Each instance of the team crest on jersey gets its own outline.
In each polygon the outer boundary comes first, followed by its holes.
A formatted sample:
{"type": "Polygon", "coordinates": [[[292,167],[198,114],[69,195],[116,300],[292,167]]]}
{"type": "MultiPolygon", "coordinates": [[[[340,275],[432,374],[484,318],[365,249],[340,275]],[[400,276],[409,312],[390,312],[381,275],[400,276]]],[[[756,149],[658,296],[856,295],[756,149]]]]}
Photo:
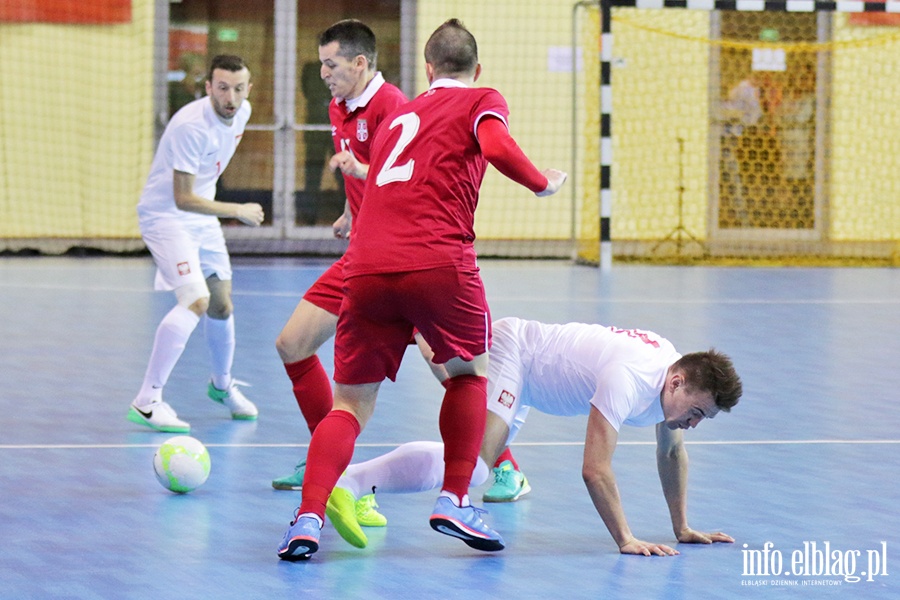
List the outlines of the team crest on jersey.
{"type": "Polygon", "coordinates": [[[367,140],[369,135],[368,130],[367,123],[365,119],[359,119],[357,122],[357,131],[356,136],[359,142],[364,142],[367,140]]]}
{"type": "Polygon", "coordinates": [[[188,262],[182,262],[177,264],[177,269],[180,276],[185,276],[191,273],[190,267],[188,262]]]}
{"type": "Polygon", "coordinates": [[[515,401],[515,396],[509,392],[503,389],[497,401],[506,408],[510,408],[515,401]]]}

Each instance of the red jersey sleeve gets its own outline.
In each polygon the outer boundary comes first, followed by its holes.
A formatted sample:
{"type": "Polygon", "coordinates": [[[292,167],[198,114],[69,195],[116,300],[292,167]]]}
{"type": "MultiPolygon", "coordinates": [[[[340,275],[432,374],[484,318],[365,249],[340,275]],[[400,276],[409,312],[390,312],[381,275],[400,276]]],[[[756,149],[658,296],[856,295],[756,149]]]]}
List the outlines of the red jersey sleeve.
{"type": "Polygon", "coordinates": [[[490,164],[494,166],[499,172],[535,193],[545,190],[549,183],[547,179],[537,168],[524,153],[509,133],[506,124],[498,118],[487,115],[479,121],[477,128],[477,137],[483,154],[490,164]]]}

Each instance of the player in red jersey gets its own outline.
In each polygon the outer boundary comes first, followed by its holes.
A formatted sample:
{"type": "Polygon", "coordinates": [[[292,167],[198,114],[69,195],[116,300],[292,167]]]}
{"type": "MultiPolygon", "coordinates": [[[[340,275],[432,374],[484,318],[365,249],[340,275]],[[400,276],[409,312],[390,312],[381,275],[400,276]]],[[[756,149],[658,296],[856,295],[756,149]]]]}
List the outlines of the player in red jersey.
{"type": "MultiPolygon", "coordinates": [[[[335,237],[348,238],[351,224],[362,202],[365,172],[368,165],[373,137],[385,117],[397,107],[407,102],[407,97],[395,86],[386,82],[376,67],[377,56],[375,35],[369,27],[357,20],[343,20],[326,29],[319,37],[319,55],[321,63],[321,76],[334,97],[328,106],[336,155],[332,157],[331,166],[355,176],[345,176],[346,205],[344,213],[333,225],[335,237]]],[[[343,294],[343,257],[320,276],[303,297],[276,340],[276,346],[292,385],[294,395],[311,433],[332,408],[331,382],[316,354],[321,345],[334,335],[343,294]]],[[[277,489],[302,489],[306,461],[300,461],[293,474],[273,480],[272,485],[277,489]]],[[[360,499],[365,517],[360,522],[366,525],[384,525],[384,518],[373,511],[374,498],[367,496],[360,499]]]]}
{"type": "Polygon", "coordinates": [[[318,550],[320,532],[332,488],[351,460],[357,435],[373,413],[378,388],[386,376],[393,381],[412,331],[417,329],[434,351],[434,363],[443,364],[449,376],[438,425],[445,445],[445,471],[443,487],[430,520],[433,529],[461,539],[470,546],[487,552],[504,548],[502,537],[483,522],[477,509],[469,503],[468,488],[481,443],[486,417],[486,377],[490,339],[490,314],[475,261],[473,224],[479,189],[489,162],[505,175],[542,197],[556,192],[566,179],[565,173],[552,169],[539,172],[509,135],[506,122],[508,106],[497,90],[470,87],[480,75],[475,38],[454,18],[437,29],[424,47],[430,90],[391,114],[374,140],[365,193],[346,257],[344,292],[335,344],[335,408],[316,427],[310,446],[301,506],[277,551],[283,560],[303,560],[318,550]]]}
{"type": "MultiPolygon", "coordinates": [[[[335,151],[329,165],[334,169],[340,169],[345,176],[346,205],[344,213],[334,224],[334,235],[339,238],[348,238],[353,218],[361,205],[373,137],[386,116],[408,100],[399,89],[385,81],[376,68],[377,55],[375,34],[365,24],[353,19],[337,22],[320,35],[319,44],[322,78],[334,97],[329,105],[329,119],[332,125],[335,151]]],[[[321,345],[334,335],[343,292],[343,258],[332,265],[305,294],[275,342],[291,382],[294,395],[311,433],[332,407],[331,383],[316,354],[321,345]]],[[[386,524],[383,517],[374,510],[374,497],[367,495],[356,500],[361,524],[373,526],[386,524]]],[[[306,462],[302,459],[291,474],[272,480],[274,489],[302,490],[306,462]]],[[[508,460],[518,469],[515,460],[508,451],[497,462],[508,460]]],[[[524,486],[515,492],[521,495],[524,486]]]]}

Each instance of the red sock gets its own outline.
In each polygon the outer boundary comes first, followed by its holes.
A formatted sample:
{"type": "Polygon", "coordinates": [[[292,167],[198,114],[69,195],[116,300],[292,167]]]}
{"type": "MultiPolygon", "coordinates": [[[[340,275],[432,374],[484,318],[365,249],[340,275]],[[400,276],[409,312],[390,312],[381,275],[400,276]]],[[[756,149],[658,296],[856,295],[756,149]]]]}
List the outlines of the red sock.
{"type": "Polygon", "coordinates": [[[332,409],[333,400],[331,383],[317,356],[314,355],[300,361],[283,365],[293,384],[293,392],[298,405],[307,423],[311,434],[318,425],[332,409]]]}
{"type": "Polygon", "coordinates": [[[518,471],[520,470],[518,465],[509,448],[507,447],[501,454],[498,458],[494,465],[494,468],[498,468],[501,464],[503,462],[507,460],[511,462],[514,470],[518,471]]]}
{"type": "Polygon", "coordinates": [[[487,378],[471,375],[461,375],[448,380],[440,414],[439,425],[445,448],[444,453],[445,469],[443,489],[454,494],[461,499],[467,494],[473,470],[475,466],[484,434],[486,415],[487,378]]]}
{"type": "Polygon", "coordinates": [[[350,463],[353,453],[356,439],[360,432],[360,426],[354,415],[346,411],[333,410],[323,419],[313,434],[307,456],[307,463],[303,485],[300,513],[315,513],[324,520],[326,503],[340,476],[350,463]]]}

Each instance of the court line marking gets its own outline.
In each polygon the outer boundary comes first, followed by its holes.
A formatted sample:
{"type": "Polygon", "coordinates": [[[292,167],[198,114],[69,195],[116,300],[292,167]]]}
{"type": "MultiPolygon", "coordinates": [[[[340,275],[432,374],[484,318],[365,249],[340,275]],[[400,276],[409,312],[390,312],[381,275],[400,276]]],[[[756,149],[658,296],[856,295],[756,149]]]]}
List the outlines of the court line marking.
{"type": "MultiPolygon", "coordinates": [[[[822,440],[728,440],[706,441],[685,441],[685,445],[847,445],[900,444],[900,440],[883,439],[879,440],[822,440]]],[[[166,440],[162,440],[158,443],[152,444],[0,444],[0,450],[49,449],[108,449],[153,448],[160,446],[166,440]]],[[[239,448],[308,448],[309,444],[267,443],[250,444],[204,443],[206,447],[239,448]]],[[[584,446],[584,442],[515,442],[514,447],[584,446]]],[[[355,448],[396,448],[404,443],[370,443],[356,444],[355,448]]],[[[619,441],[618,446],[656,446],[656,441],[619,441]]]]}
{"type": "MultiPolygon", "coordinates": [[[[500,302],[513,301],[527,303],[563,302],[572,303],[593,303],[600,302],[604,304],[683,305],[869,305],[891,305],[900,304],[900,298],[802,299],[750,299],[742,298],[728,299],[702,298],[680,299],[676,298],[666,299],[657,299],[642,297],[611,298],[602,296],[580,297],[550,296],[536,297],[495,295],[491,297],[491,302],[500,302]]],[[[112,293],[157,293],[153,288],[144,286],[128,287],[121,286],[87,287],[83,285],[59,284],[2,283],[0,289],[23,289],[112,293]]],[[[232,291],[232,296],[291,298],[299,299],[305,292],[306,288],[293,291],[268,291],[236,290],[232,291]]]]}

